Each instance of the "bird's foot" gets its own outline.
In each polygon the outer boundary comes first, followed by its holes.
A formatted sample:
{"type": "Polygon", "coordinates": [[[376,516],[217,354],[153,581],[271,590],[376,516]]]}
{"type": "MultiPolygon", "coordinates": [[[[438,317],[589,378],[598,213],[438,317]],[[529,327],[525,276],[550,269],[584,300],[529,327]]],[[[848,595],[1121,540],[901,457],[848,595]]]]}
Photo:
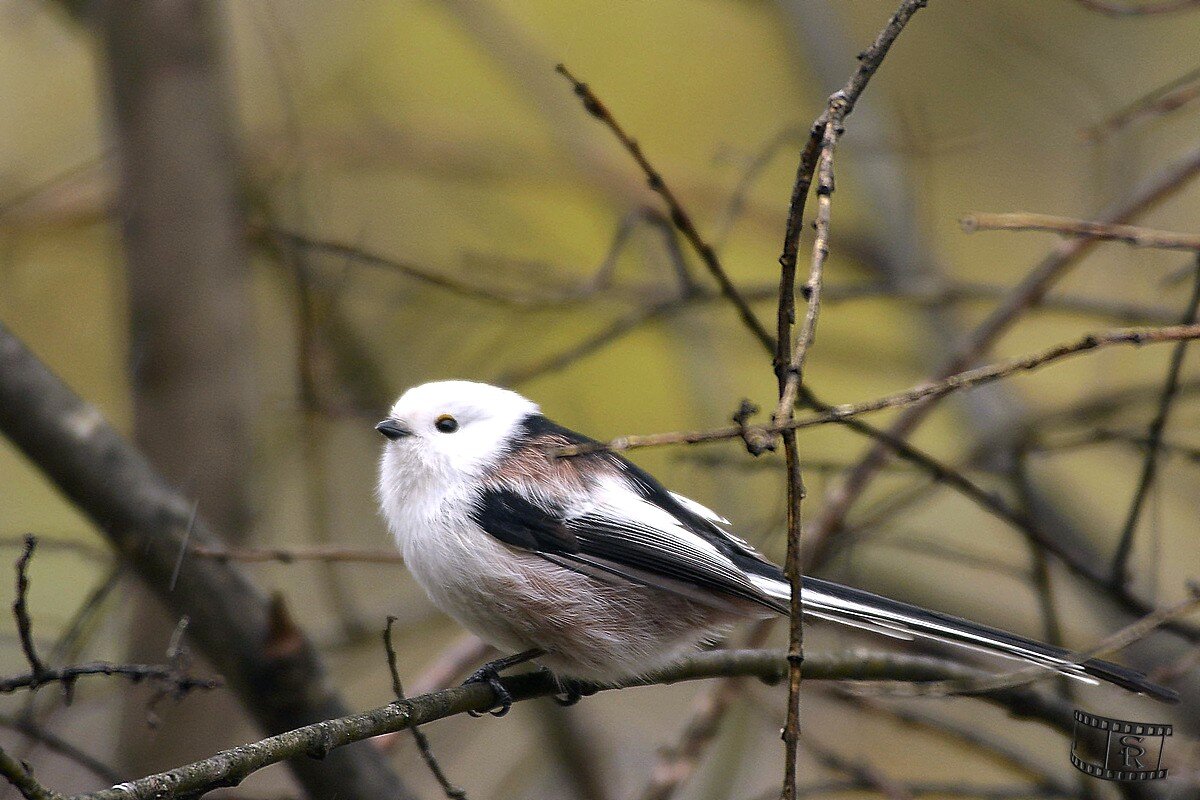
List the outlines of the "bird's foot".
{"type": "MultiPolygon", "coordinates": [[[[496,707],[487,712],[496,717],[501,717],[507,714],[514,702],[511,693],[504,687],[499,678],[499,673],[503,670],[539,657],[546,653],[539,648],[534,648],[517,654],[501,658],[488,662],[478,669],[462,684],[485,683],[492,689],[495,697],[496,707]]],[[[470,716],[475,717],[483,716],[481,711],[468,711],[470,716]]]]}
{"type": "MultiPolygon", "coordinates": [[[[492,690],[495,696],[496,707],[487,711],[491,716],[502,717],[506,715],[512,706],[513,700],[512,696],[499,680],[499,669],[489,663],[475,671],[462,685],[468,685],[474,683],[486,683],[492,690]]],[[[473,717],[480,717],[485,713],[469,709],[468,714],[473,717]]]]}

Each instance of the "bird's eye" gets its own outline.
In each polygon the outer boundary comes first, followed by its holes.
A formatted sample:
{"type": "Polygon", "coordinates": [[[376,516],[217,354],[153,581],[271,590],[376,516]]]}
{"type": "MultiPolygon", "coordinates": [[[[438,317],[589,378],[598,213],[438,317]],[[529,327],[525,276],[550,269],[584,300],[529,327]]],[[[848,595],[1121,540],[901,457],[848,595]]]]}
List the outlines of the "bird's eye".
{"type": "Polygon", "coordinates": [[[458,429],[459,425],[456,419],[452,416],[447,414],[443,414],[436,419],[434,424],[436,429],[443,433],[453,433],[458,429]]]}

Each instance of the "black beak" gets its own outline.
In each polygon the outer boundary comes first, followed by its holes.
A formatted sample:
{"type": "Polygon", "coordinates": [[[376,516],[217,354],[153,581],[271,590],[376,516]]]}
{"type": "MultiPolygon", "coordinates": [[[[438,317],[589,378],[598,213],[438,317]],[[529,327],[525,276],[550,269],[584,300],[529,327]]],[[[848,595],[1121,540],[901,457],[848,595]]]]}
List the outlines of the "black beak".
{"type": "Polygon", "coordinates": [[[390,419],[386,419],[376,424],[375,429],[388,439],[392,441],[398,440],[406,436],[412,435],[412,431],[409,430],[400,425],[396,420],[390,419]]]}

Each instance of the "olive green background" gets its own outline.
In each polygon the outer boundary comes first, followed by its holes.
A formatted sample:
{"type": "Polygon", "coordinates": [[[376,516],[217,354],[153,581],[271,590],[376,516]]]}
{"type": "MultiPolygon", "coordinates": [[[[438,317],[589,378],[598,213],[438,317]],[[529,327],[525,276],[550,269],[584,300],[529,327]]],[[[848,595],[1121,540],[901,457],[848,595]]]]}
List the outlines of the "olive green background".
{"type": "MultiPolygon", "coordinates": [[[[662,208],[626,154],[583,110],[552,66],[561,61],[592,85],[663,173],[742,287],[772,287],[799,140],[777,148],[731,224],[727,207],[748,164],[781,130],[805,130],[894,7],[892,0],[577,2],[252,2],[221,3],[242,150],[247,207],[289,229],[356,245],[457,279],[525,294],[582,286],[602,262],[624,215],[641,205],[662,208]],[[842,65],[826,78],[812,68],[812,42],[820,39],[842,65]]],[[[967,212],[1024,210],[1089,218],[1197,143],[1197,104],[1090,145],[1080,133],[1143,93],[1194,68],[1200,13],[1114,20],[1062,0],[942,0],[916,16],[862,102],[883,124],[864,135],[851,115],[838,157],[829,287],[875,281],[863,244],[886,216],[921,236],[921,252],[953,281],[1014,285],[1055,242],[1047,234],[961,233],[956,219],[967,212]],[[880,168],[900,168],[909,204],[878,186],[880,168]]],[[[119,230],[111,214],[113,180],[103,74],[94,40],[53,5],[20,0],[0,6],[0,319],[122,430],[130,427],[128,331],[119,230]]],[[[425,380],[456,377],[498,382],[573,346],[639,306],[678,290],[661,232],[640,226],[619,255],[613,286],[571,306],[509,309],[334,256],[311,256],[316,283],[366,349],[350,378],[378,375],[390,396],[425,380]]],[[[389,546],[372,497],[378,440],[370,425],[387,405],[320,416],[318,458],[306,458],[300,437],[311,434],[299,404],[294,280],[265,248],[255,249],[254,544],[291,547],[322,540],[362,548],[389,546]],[[324,492],[317,515],[310,473],[324,492]]],[[[598,437],[724,424],[743,397],[770,408],[775,384],[766,358],[726,304],[706,301],[645,325],[566,366],[514,385],[560,422],[598,437]]],[[[838,580],[1042,636],[1023,538],[944,488],[873,523],[826,571],[838,580]],[[984,567],[928,552],[929,542],[988,560],[984,567]]],[[[261,586],[282,591],[298,621],[325,646],[338,681],[355,708],[387,702],[391,690],[376,633],[388,613],[400,616],[402,675],[412,680],[460,630],[431,606],[400,566],[249,565],[261,586]]],[[[932,371],[949,342],[931,340],[917,303],[885,297],[839,302],[830,294],[806,378],[827,401],[856,401],[911,386],[932,371]]],[[[0,443],[0,538],[28,533],[95,546],[96,554],[45,549],[32,566],[35,633],[48,646],[108,567],[101,538],[18,453],[0,443]]],[[[502,721],[455,718],[428,728],[447,771],[476,798],[569,796],[545,708],[529,704],[502,721]]],[[[783,472],[775,455],[760,469],[734,444],[641,451],[634,458],[676,489],[720,510],[745,537],[782,559],[783,472]]],[[[700,685],[615,692],[586,701],[570,717],[616,798],[644,784],[659,746],[676,737],[700,685]]],[[[805,695],[805,734],[851,758],[871,759],[899,780],[1007,780],[997,764],[871,715],[850,713],[813,689],[805,695]]],[[[1034,420],[1121,388],[1147,388],[1104,426],[1144,431],[1171,346],[1103,351],[1011,379],[1006,397],[1034,420]]],[[[1196,464],[1167,456],[1135,547],[1136,590],[1163,605],[1178,599],[1200,563],[1196,464]]],[[[1141,464],[1140,450],[1109,444],[1031,457],[1039,484],[1074,514],[1103,553],[1114,547],[1141,464]]],[[[781,776],[782,693],[750,686],[686,797],[753,797],[781,776]]],[[[1142,307],[1150,324],[1181,314],[1189,282],[1175,280],[1186,255],[1102,245],[1057,287],[1063,295],[1142,307]]],[[[75,705],[52,716],[55,729],[103,758],[120,749],[113,714],[126,683],[81,681],[75,705]]],[[[929,708],[1013,741],[1047,769],[1070,780],[1064,739],[961,699],[929,708]]],[[[992,354],[1007,357],[1123,324],[1110,315],[1032,311],[992,354]]],[[[1069,644],[1087,646],[1126,621],[1052,567],[1069,644]]],[[[981,421],[977,408],[948,400],[914,440],[953,464],[970,457],[981,421]]],[[[802,457],[815,463],[853,461],[865,443],[843,430],[804,431],[802,457]]],[[[119,658],[126,635],[120,590],[89,637],[86,658],[119,658]]],[[[1151,227],[1195,232],[1200,189],[1190,185],[1143,219],[1151,227]]],[[[1093,712],[1170,722],[1171,713],[1100,689],[1081,690],[1093,712]]],[[[891,495],[925,483],[917,473],[896,468],[878,479],[850,519],[863,521],[891,495]]],[[[1186,393],[1168,427],[1169,441],[1200,446],[1200,406],[1186,393]]],[[[60,790],[93,786],[90,776],[34,750],[39,775],[60,790]]],[[[285,772],[275,767],[249,780],[238,797],[288,792],[285,772]]],[[[393,756],[408,782],[435,796],[409,741],[393,756]]],[[[23,669],[10,620],[0,623],[0,671],[23,669]]],[[[890,644],[815,628],[810,648],[890,644]]],[[[1068,410],[1039,429],[1052,437],[1096,428],[1068,410]]],[[[952,313],[964,332],[995,304],[988,300],[957,304],[952,313]]],[[[810,469],[806,515],[820,507],[827,474],[810,469]]],[[[252,727],[230,725],[228,745],[255,738],[252,727]]],[[[690,273],[705,287],[712,283],[689,252],[690,273]]],[[[826,775],[809,759],[806,781],[826,775]]],[[[769,300],[754,307],[772,321],[769,300]]]]}

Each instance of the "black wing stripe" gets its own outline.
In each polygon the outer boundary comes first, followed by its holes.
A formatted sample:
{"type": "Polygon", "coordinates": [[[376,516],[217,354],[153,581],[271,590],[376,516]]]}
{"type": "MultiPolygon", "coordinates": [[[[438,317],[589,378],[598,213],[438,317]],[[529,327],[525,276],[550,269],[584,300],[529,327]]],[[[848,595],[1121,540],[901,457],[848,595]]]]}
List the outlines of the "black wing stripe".
{"type": "Polygon", "coordinates": [[[511,546],[549,556],[555,563],[579,566],[584,573],[600,569],[633,581],[701,598],[708,592],[717,592],[725,597],[710,598],[710,605],[725,606],[731,596],[774,608],[776,604],[751,583],[741,571],[718,552],[710,557],[683,544],[673,534],[650,527],[593,513],[569,519],[560,509],[551,508],[510,489],[490,488],[482,492],[473,510],[473,521],[495,538],[511,546]]]}
{"type": "Polygon", "coordinates": [[[482,528],[491,535],[505,543],[519,548],[541,552],[568,553],[579,552],[580,546],[575,536],[566,526],[561,516],[550,512],[515,492],[500,490],[483,492],[474,510],[473,519],[482,528]]]}

